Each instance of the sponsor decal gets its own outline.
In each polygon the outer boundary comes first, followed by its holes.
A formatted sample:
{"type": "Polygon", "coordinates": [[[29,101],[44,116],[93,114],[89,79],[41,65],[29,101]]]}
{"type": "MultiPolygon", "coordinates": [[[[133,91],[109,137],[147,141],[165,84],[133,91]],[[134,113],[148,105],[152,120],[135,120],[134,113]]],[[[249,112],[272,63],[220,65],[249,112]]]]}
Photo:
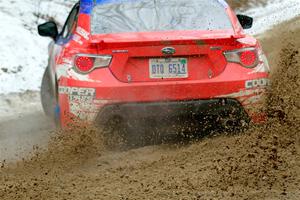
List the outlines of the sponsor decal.
{"type": "Polygon", "coordinates": [[[70,112],[71,113],[83,120],[86,120],[92,122],[96,117],[99,111],[99,109],[109,102],[108,100],[95,99],[95,89],[91,88],[87,88],[67,87],[59,87],[59,93],[68,95],[69,104],[70,112]]]}
{"type": "Polygon", "coordinates": [[[97,108],[95,104],[93,102],[95,95],[95,89],[93,88],[87,88],[69,87],[65,87],[61,86],[60,88],[59,86],[59,94],[63,94],[68,95],[70,112],[71,113],[83,120],[85,120],[92,121],[96,116],[97,108]]]}
{"type": "Polygon", "coordinates": [[[69,98],[70,112],[76,116],[83,120],[92,121],[94,120],[96,116],[98,111],[97,107],[93,102],[93,96],[89,96],[73,95],[69,95],[69,98]]]}
{"type": "Polygon", "coordinates": [[[250,80],[246,81],[245,84],[245,88],[250,89],[260,87],[265,87],[270,86],[270,80],[266,78],[261,78],[263,79],[250,80]]]}
{"type": "Polygon", "coordinates": [[[65,94],[79,96],[85,96],[94,97],[96,93],[94,88],[84,88],[72,87],[68,87],[60,86],[59,89],[59,94],[65,94]]]}
{"type": "Polygon", "coordinates": [[[83,41],[81,40],[81,36],[77,35],[79,34],[74,34],[72,38],[74,41],[80,45],[83,45],[83,41]]]}
{"type": "Polygon", "coordinates": [[[78,34],[78,35],[82,36],[85,40],[89,40],[89,34],[90,36],[89,32],[88,32],[84,29],[82,27],[78,27],[77,26],[76,31],[78,34]]]}

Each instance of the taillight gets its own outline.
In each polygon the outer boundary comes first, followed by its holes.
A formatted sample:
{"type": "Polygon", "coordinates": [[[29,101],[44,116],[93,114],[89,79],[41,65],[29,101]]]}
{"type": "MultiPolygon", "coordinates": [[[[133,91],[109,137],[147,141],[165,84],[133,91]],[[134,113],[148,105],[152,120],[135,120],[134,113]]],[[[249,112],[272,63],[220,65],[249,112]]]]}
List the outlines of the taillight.
{"type": "Polygon", "coordinates": [[[79,57],[76,57],[75,62],[75,66],[77,67],[78,71],[83,72],[88,72],[92,70],[94,66],[94,59],[90,57],[81,56],[77,56],[79,57]]]}
{"type": "Polygon", "coordinates": [[[238,63],[247,68],[253,68],[257,66],[259,62],[258,55],[256,48],[246,48],[242,49],[234,50],[232,51],[228,51],[224,52],[224,54],[228,62],[238,63]]]}
{"type": "Polygon", "coordinates": [[[108,67],[110,63],[112,58],[111,56],[103,55],[104,56],[96,55],[83,54],[79,54],[75,56],[74,62],[74,66],[77,72],[81,73],[86,74],[92,71],[97,68],[103,68],[108,67]]]}

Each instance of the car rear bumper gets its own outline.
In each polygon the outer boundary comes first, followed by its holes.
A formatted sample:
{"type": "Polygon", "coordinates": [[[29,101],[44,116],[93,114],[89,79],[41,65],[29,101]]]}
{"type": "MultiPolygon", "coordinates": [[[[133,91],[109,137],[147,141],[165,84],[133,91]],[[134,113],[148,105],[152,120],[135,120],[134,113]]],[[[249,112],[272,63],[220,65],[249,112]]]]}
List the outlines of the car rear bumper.
{"type": "Polygon", "coordinates": [[[196,113],[204,115],[212,113],[217,113],[232,109],[234,107],[239,110],[241,109],[248,115],[252,122],[259,123],[265,120],[264,114],[261,110],[264,104],[264,100],[268,84],[268,73],[253,73],[248,69],[239,69],[242,67],[235,65],[229,65],[230,70],[226,70],[219,76],[213,79],[189,81],[167,81],[148,83],[124,83],[119,81],[110,73],[108,69],[101,69],[101,79],[96,81],[88,80],[77,80],[73,78],[61,78],[59,82],[59,102],[61,113],[62,126],[67,125],[70,118],[78,117],[83,120],[92,121],[98,120],[102,115],[102,119],[106,119],[118,112],[124,117],[131,117],[143,115],[146,116],[159,116],[163,113],[171,114],[174,113],[196,113]],[[227,99],[228,105],[221,107],[219,103],[220,99],[227,99]]]}
{"type": "Polygon", "coordinates": [[[97,99],[92,94],[94,90],[89,91],[87,88],[82,88],[84,95],[78,95],[78,87],[73,94],[60,94],[60,105],[62,126],[68,125],[70,119],[75,117],[85,121],[91,122],[95,121],[100,124],[102,124],[117,116],[123,119],[129,119],[137,120],[143,118],[153,118],[165,120],[165,119],[170,118],[185,116],[192,118],[196,116],[218,116],[221,118],[228,118],[229,114],[231,117],[238,118],[242,117],[249,119],[255,123],[261,123],[265,121],[265,114],[263,110],[264,106],[264,101],[266,93],[266,88],[260,88],[248,90],[242,90],[224,95],[220,95],[213,98],[207,98],[201,99],[197,98],[189,100],[181,99],[154,101],[125,101],[117,100],[97,99]]]}

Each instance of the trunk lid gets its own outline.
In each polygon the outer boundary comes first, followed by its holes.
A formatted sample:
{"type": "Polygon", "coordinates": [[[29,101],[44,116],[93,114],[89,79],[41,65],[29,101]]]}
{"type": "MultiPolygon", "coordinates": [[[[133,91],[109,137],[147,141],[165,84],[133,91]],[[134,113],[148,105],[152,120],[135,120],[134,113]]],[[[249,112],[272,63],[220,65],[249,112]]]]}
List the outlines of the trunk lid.
{"type": "Polygon", "coordinates": [[[225,69],[227,62],[223,54],[224,50],[232,49],[237,43],[233,31],[179,31],[165,32],[143,33],[128,33],[116,34],[96,35],[92,36],[91,42],[97,46],[99,54],[104,53],[114,55],[110,66],[110,70],[117,79],[123,82],[147,82],[193,80],[211,79],[221,74],[225,69]]]}

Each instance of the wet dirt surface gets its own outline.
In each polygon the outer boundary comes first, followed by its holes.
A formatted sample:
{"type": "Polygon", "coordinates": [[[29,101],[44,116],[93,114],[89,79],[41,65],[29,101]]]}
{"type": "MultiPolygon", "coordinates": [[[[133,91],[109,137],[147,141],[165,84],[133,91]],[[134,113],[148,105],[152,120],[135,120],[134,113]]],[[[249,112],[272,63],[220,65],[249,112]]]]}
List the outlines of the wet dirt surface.
{"type": "Polygon", "coordinates": [[[271,199],[289,199],[296,200],[300,199],[300,54],[300,32],[299,19],[295,19],[260,36],[263,45],[274,70],[272,77],[272,86],[267,105],[271,117],[269,122],[265,125],[252,127],[243,133],[234,135],[225,133],[189,141],[177,139],[171,140],[161,145],[156,145],[130,150],[111,150],[99,130],[85,127],[76,127],[72,130],[53,135],[46,149],[36,146],[33,152],[34,156],[12,163],[1,162],[0,167],[0,200],[48,199],[107,199],[111,200],[118,199],[271,199]]]}
{"type": "Polygon", "coordinates": [[[234,9],[238,9],[243,11],[244,10],[248,8],[262,6],[267,5],[265,4],[269,1],[267,0],[227,0],[228,4],[234,9]]]}
{"type": "Polygon", "coordinates": [[[0,160],[12,161],[14,160],[21,159],[29,153],[31,153],[33,146],[37,144],[41,146],[46,146],[48,141],[51,134],[49,134],[50,130],[54,129],[54,127],[44,115],[44,113],[40,112],[35,112],[37,113],[25,114],[17,118],[19,119],[11,119],[1,120],[0,125],[0,160]]]}

